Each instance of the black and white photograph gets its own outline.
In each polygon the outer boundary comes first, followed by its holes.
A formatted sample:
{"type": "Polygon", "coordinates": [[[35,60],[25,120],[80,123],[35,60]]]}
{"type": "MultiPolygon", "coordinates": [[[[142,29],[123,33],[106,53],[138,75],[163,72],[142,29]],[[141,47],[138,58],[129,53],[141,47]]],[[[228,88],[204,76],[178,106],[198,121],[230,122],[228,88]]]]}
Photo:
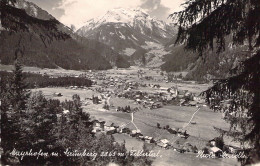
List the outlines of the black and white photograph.
{"type": "Polygon", "coordinates": [[[260,166],[260,0],[0,0],[0,107],[1,111],[0,122],[0,153],[1,157],[0,166],[260,166]]]}

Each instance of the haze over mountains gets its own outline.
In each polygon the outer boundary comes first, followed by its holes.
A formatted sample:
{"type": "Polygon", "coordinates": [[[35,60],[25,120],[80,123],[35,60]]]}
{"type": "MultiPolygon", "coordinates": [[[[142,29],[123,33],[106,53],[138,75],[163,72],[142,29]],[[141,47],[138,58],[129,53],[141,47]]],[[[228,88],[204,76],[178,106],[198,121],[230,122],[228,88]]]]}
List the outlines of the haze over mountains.
{"type": "MultiPolygon", "coordinates": [[[[22,41],[24,52],[23,63],[27,66],[35,66],[43,68],[59,68],[80,70],[81,69],[96,69],[100,70],[109,69],[113,67],[127,68],[131,65],[160,68],[168,72],[175,71],[188,71],[187,78],[191,79],[202,80],[218,77],[219,78],[225,76],[229,69],[233,67],[237,62],[245,57],[242,55],[235,55],[237,48],[232,47],[229,42],[228,48],[225,52],[219,55],[209,51],[207,59],[200,58],[197,53],[189,52],[184,50],[184,45],[174,45],[174,40],[177,33],[177,27],[152,17],[140,8],[133,9],[127,8],[118,8],[107,11],[105,15],[94,18],[86,21],[85,25],[74,32],[73,30],[59,22],[58,29],[71,37],[66,40],[55,40],[46,44],[40,36],[40,31],[48,31],[48,29],[38,26],[30,27],[31,31],[19,33],[9,33],[8,30],[0,26],[0,38],[1,42],[0,51],[1,64],[12,64],[13,62],[15,49],[19,40],[22,41]]],[[[16,7],[24,10],[32,17],[45,20],[56,20],[53,16],[36,5],[30,2],[23,0],[18,0],[16,7]]],[[[17,22],[21,21],[18,17],[12,16],[17,22]]]]}

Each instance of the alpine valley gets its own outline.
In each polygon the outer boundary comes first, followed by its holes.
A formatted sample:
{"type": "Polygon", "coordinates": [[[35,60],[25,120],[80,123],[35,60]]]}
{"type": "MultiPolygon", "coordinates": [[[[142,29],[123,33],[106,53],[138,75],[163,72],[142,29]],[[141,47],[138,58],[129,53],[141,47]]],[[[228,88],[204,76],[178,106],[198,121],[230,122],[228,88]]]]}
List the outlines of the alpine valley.
{"type": "Polygon", "coordinates": [[[178,28],[172,24],[157,19],[152,17],[141,8],[116,8],[108,11],[103,15],[86,21],[82,27],[75,31],[56,20],[53,16],[33,3],[23,0],[18,0],[13,10],[17,10],[9,13],[9,17],[14,21],[19,23],[23,22],[22,16],[16,14],[25,12],[32,17],[43,20],[54,20],[58,22],[58,30],[63,33],[67,34],[69,38],[65,40],[57,40],[53,39],[51,43],[42,38],[40,33],[48,31],[48,28],[39,26],[31,26],[28,32],[11,33],[9,30],[2,27],[0,21],[0,56],[1,64],[8,65],[13,64],[14,52],[15,48],[22,43],[23,53],[24,51],[23,64],[26,66],[34,66],[42,68],[58,68],[78,70],[87,70],[91,69],[100,70],[104,70],[114,68],[128,68],[131,66],[135,66],[153,68],[159,68],[167,72],[187,72],[186,79],[199,80],[207,80],[224,77],[229,70],[242,59],[245,58],[244,55],[234,55],[240,49],[233,47],[230,42],[227,50],[219,55],[213,52],[206,59],[193,52],[186,51],[183,45],[175,45],[175,40],[178,28]]]}
{"type": "Polygon", "coordinates": [[[140,8],[135,9],[131,9],[115,8],[117,9],[110,10],[104,15],[90,20],[86,22],[84,26],[77,30],[77,34],[86,38],[96,40],[105,44],[109,46],[114,50],[122,55],[127,58],[132,65],[145,65],[148,67],[159,67],[163,62],[163,56],[169,54],[170,52],[166,50],[164,45],[170,41],[174,37],[176,33],[176,28],[172,25],[156,19],[157,18],[153,18],[140,8]]]}

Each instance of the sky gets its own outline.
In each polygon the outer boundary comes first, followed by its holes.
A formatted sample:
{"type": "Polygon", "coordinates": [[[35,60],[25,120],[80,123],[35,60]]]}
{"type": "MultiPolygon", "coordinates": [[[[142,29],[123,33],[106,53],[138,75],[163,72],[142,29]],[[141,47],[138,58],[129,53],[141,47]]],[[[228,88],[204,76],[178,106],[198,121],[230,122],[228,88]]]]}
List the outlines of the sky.
{"type": "Polygon", "coordinates": [[[84,22],[96,17],[104,15],[108,10],[115,8],[135,8],[139,7],[145,10],[149,14],[153,17],[155,17],[158,19],[170,22],[170,19],[166,19],[170,14],[176,11],[181,11],[180,5],[186,0],[27,0],[34,3],[51,14],[61,22],[68,26],[72,24],[79,28],[84,25],[84,22]]]}

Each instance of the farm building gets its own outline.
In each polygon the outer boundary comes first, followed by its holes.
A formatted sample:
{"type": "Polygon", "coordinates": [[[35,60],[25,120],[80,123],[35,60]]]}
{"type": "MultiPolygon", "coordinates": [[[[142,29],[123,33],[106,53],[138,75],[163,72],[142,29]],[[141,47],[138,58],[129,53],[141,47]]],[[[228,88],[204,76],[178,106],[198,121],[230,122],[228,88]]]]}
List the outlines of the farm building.
{"type": "Polygon", "coordinates": [[[145,137],[144,136],[145,142],[150,143],[154,143],[154,141],[153,137],[146,136],[145,137]]]}
{"type": "Polygon", "coordinates": [[[158,142],[157,145],[160,147],[167,149],[169,146],[169,145],[162,142],[158,142]]]}
{"type": "Polygon", "coordinates": [[[62,94],[57,92],[53,94],[53,96],[60,97],[62,96],[62,94]]]}
{"type": "Polygon", "coordinates": [[[151,107],[152,109],[161,108],[163,104],[160,102],[156,102],[154,103],[153,103],[151,107]]]}
{"type": "Polygon", "coordinates": [[[131,132],[132,131],[128,128],[124,128],[120,131],[123,133],[125,133],[130,134],[131,132]]]}
{"type": "Polygon", "coordinates": [[[222,153],[223,154],[222,150],[217,147],[213,147],[209,149],[210,154],[215,156],[216,157],[221,157],[222,153]]]}
{"type": "Polygon", "coordinates": [[[239,150],[240,152],[240,148],[239,147],[231,146],[232,145],[228,146],[229,152],[234,154],[238,152],[239,150]]]}
{"type": "Polygon", "coordinates": [[[177,133],[176,129],[170,128],[168,129],[167,129],[169,133],[173,134],[177,134],[177,133]]]}
{"type": "Polygon", "coordinates": [[[216,142],[215,139],[210,140],[209,142],[212,146],[216,146],[216,142]]]}

